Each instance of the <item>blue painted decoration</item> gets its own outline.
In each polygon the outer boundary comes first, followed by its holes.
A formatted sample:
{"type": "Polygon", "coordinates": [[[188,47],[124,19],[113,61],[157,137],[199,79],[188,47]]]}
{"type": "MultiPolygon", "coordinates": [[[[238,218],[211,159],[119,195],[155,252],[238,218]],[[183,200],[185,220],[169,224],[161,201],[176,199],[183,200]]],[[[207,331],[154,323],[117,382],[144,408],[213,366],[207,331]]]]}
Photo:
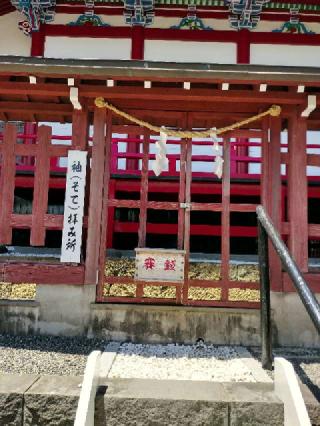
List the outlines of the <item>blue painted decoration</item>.
{"type": "Polygon", "coordinates": [[[315,33],[307,28],[306,25],[300,22],[299,13],[299,8],[297,7],[293,7],[290,11],[290,21],[285,22],[281,27],[272,31],[273,32],[283,33],[300,34],[315,34],[315,33]]]}
{"type": "Polygon", "coordinates": [[[66,25],[75,26],[97,26],[106,27],[111,26],[108,24],[103,22],[101,18],[97,15],[93,13],[85,12],[85,13],[79,16],[76,21],[72,21],[66,25]]]}
{"type": "Polygon", "coordinates": [[[125,0],[124,5],[125,9],[124,13],[125,23],[134,26],[147,26],[152,24],[154,19],[154,0],[125,0]]]}
{"type": "MultiPolygon", "coordinates": [[[[38,31],[41,23],[45,23],[52,22],[54,18],[55,13],[54,8],[56,4],[56,0],[11,0],[12,5],[18,10],[26,16],[28,23],[30,27],[30,31],[24,31],[26,34],[34,31],[38,31]]],[[[27,26],[25,23],[25,27],[27,26]]]]}
{"type": "Polygon", "coordinates": [[[229,7],[230,14],[229,19],[230,25],[235,29],[239,30],[244,29],[250,29],[248,30],[255,29],[260,20],[260,15],[262,11],[263,6],[271,0],[225,0],[225,4],[229,7]]]}
{"type": "Polygon", "coordinates": [[[196,16],[196,6],[194,5],[189,5],[188,8],[188,12],[187,16],[182,19],[178,25],[172,26],[169,28],[174,29],[181,29],[200,30],[213,30],[213,28],[204,25],[203,20],[196,16]]]}

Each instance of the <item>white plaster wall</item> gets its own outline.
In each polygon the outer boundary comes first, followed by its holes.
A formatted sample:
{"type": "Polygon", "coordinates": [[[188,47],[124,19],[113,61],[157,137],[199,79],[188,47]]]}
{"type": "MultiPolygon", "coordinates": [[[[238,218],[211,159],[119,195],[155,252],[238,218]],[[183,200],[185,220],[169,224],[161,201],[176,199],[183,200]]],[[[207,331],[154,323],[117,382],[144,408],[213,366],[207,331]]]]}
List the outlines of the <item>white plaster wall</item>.
{"type": "Polygon", "coordinates": [[[152,40],[146,40],[144,54],[145,60],[155,61],[176,62],[221,63],[219,64],[236,64],[236,44],[230,43],[204,42],[176,41],[152,40]]]}
{"type": "Polygon", "coordinates": [[[320,46],[307,46],[281,45],[259,44],[252,44],[250,50],[251,60],[251,64],[275,65],[292,66],[309,66],[320,67],[320,46]]]}
{"type": "Polygon", "coordinates": [[[129,39],[91,38],[77,37],[46,37],[45,48],[45,57],[57,58],[86,59],[108,59],[123,60],[130,59],[131,55],[131,40],[129,39]]]}
{"type": "Polygon", "coordinates": [[[18,12],[13,12],[6,15],[0,17],[0,55],[30,56],[31,46],[31,37],[25,35],[19,30],[18,25],[18,21],[24,20],[24,16],[18,12]]]}

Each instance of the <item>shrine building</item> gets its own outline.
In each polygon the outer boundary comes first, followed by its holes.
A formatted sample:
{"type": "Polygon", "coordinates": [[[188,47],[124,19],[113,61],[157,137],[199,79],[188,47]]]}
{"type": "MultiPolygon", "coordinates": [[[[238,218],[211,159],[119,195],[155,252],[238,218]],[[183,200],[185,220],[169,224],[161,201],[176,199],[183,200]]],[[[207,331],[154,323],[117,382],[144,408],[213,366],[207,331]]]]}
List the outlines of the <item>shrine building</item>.
{"type": "MultiPolygon", "coordinates": [[[[37,286],[35,297],[20,302],[0,300],[1,332],[104,335],[111,338],[145,339],[164,341],[169,338],[189,342],[201,337],[216,343],[256,344],[259,340],[260,292],[258,258],[257,206],[262,205],[285,243],[312,291],[320,296],[320,5],[317,0],[2,0],[0,12],[0,283],[37,286]]],[[[274,337],[276,344],[320,346],[320,341],[275,250],[270,247],[269,252],[274,337]]]]}

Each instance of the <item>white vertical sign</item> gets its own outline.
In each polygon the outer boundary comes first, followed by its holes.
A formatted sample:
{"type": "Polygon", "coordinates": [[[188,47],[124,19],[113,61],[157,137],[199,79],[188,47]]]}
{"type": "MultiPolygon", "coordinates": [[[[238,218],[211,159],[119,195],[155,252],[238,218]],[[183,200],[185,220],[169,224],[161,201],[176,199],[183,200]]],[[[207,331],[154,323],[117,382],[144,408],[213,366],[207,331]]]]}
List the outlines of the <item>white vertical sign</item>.
{"type": "Polygon", "coordinates": [[[65,262],[80,263],[82,236],[83,213],[84,209],[84,201],[86,177],[87,152],[83,151],[70,150],[68,153],[68,163],[66,183],[65,203],[64,208],[64,219],[62,241],[61,256],[60,261],[65,262]]]}

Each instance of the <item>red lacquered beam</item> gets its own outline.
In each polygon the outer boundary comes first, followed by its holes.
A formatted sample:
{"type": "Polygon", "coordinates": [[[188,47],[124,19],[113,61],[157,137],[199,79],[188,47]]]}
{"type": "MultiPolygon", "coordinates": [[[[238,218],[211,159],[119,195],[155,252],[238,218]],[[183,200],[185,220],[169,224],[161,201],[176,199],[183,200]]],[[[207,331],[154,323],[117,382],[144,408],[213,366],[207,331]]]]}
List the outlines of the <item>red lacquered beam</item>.
{"type": "Polygon", "coordinates": [[[12,262],[8,263],[1,263],[4,271],[4,281],[12,283],[24,283],[47,284],[65,284],[76,285],[74,284],[82,285],[84,278],[84,266],[82,265],[75,266],[63,265],[60,263],[55,264],[41,263],[25,263],[27,262],[15,263],[12,262]]]}
{"type": "Polygon", "coordinates": [[[223,307],[231,308],[240,309],[238,308],[249,309],[259,309],[260,307],[260,303],[258,302],[235,301],[226,301],[204,300],[204,301],[188,299],[188,305],[190,306],[211,307],[218,307],[225,308],[223,307]]]}
{"type": "Polygon", "coordinates": [[[259,290],[260,286],[259,282],[254,282],[236,281],[232,281],[229,279],[216,281],[197,279],[189,279],[189,286],[193,288],[193,287],[212,288],[217,288],[224,287],[228,289],[239,289],[237,288],[244,289],[255,289],[259,290]]]}

